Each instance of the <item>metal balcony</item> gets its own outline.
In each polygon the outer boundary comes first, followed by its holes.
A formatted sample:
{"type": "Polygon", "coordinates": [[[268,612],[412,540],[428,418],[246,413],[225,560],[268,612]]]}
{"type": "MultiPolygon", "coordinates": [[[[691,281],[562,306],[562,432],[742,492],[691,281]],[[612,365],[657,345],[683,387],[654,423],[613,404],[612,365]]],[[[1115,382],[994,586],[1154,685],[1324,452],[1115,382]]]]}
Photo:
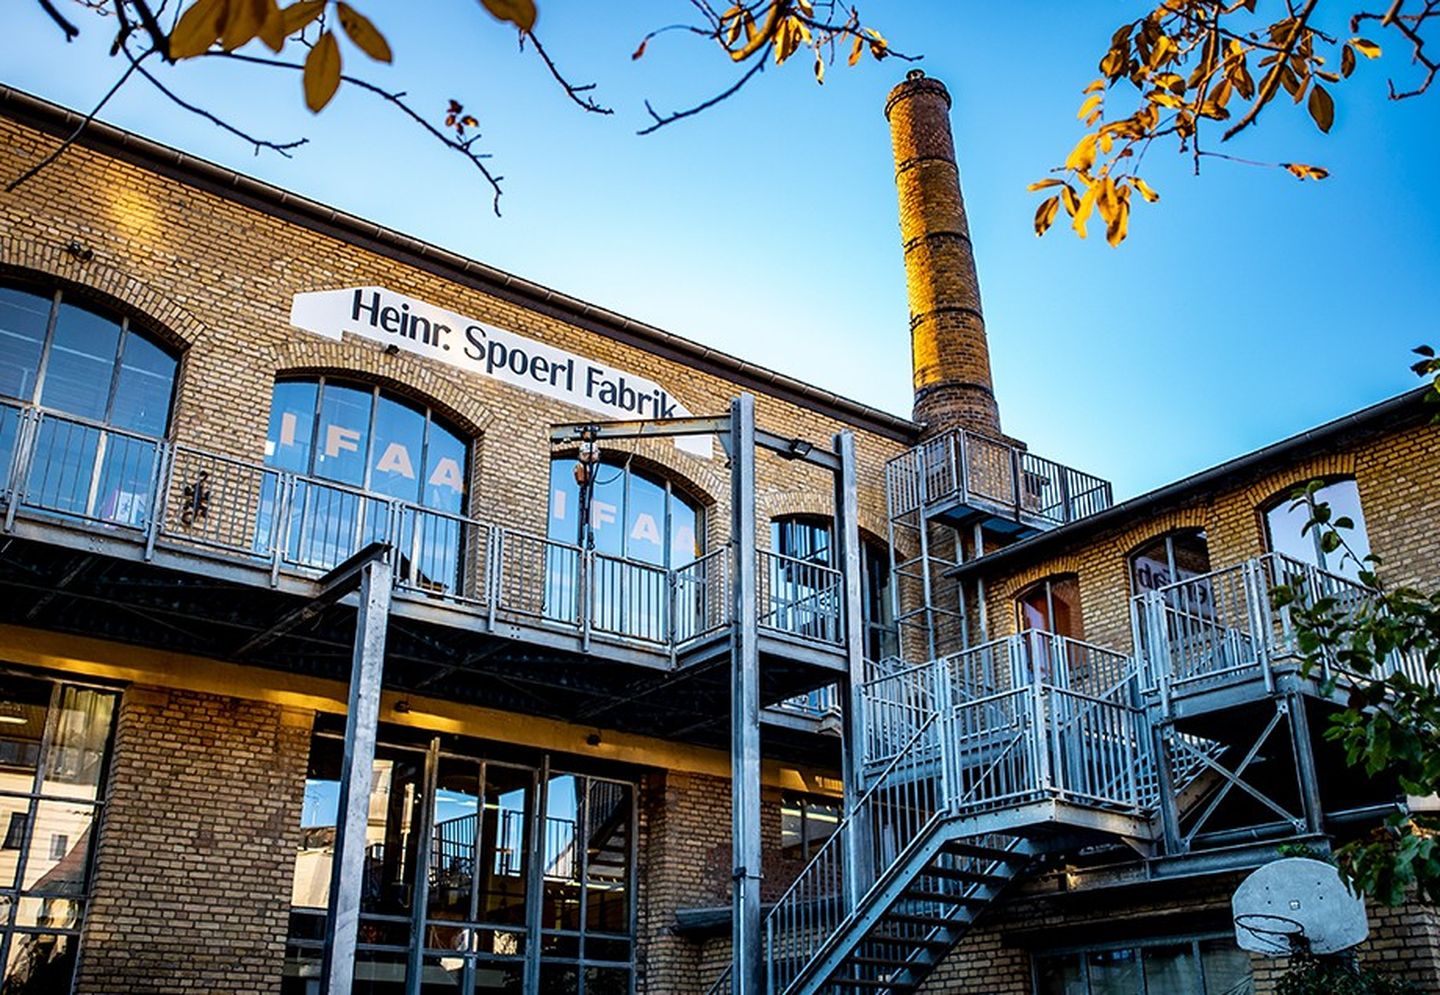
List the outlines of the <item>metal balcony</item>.
{"type": "Polygon", "coordinates": [[[940,435],[890,461],[886,475],[889,512],[892,519],[919,512],[926,518],[961,526],[979,520],[998,533],[1028,534],[1057,527],[1111,507],[1112,486],[1106,481],[1033,454],[1016,444],[956,428],[940,435]]]}
{"type": "MultiPolygon", "coordinates": [[[[723,645],[733,618],[733,552],[728,544],[674,569],[601,553],[501,523],[452,514],[330,481],[176,443],[148,438],[35,407],[0,402],[0,498],[4,531],[257,586],[306,592],[304,587],[373,542],[391,546],[397,603],[432,620],[463,616],[456,624],[525,639],[548,633],[581,653],[615,646],[656,666],[674,667],[699,648],[723,645]]],[[[760,550],[755,610],[762,636],[801,658],[843,660],[845,634],[842,571],[760,550]]]]}
{"type": "Polygon", "coordinates": [[[1178,714],[1225,708],[1273,694],[1279,682],[1298,682],[1304,690],[1316,692],[1333,680],[1348,684],[1399,671],[1416,681],[1429,681],[1423,662],[1414,655],[1393,654],[1381,674],[1363,675],[1348,672],[1329,656],[1321,658],[1315,671],[1306,674],[1290,606],[1274,607],[1270,591],[1281,584],[1294,588],[1301,604],[1314,604],[1322,598],[1331,599],[1341,612],[1359,610],[1374,593],[1355,581],[1281,554],[1270,553],[1235,565],[1185,579],[1132,598],[1132,626],[1144,667],[1146,691],[1157,697],[1163,713],[1178,714]]]}

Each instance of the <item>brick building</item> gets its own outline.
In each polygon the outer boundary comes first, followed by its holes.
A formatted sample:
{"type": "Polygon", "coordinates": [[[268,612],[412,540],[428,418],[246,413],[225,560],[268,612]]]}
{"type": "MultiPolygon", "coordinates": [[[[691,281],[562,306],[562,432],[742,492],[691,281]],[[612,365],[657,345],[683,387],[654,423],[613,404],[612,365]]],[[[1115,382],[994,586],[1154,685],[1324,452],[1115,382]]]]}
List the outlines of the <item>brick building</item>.
{"type": "MultiPolygon", "coordinates": [[[[1040,457],[1002,433],[942,84],[913,73],[889,97],[917,391],[913,419],[872,409],[100,123],[0,205],[0,957],[9,992],[521,993],[908,992],[1218,995],[1270,989],[1278,964],[1238,950],[1228,900],[1239,879],[1292,843],[1322,850],[1416,801],[1348,770],[1320,733],[1335,700],[1297,668],[1288,622],[1263,596],[1277,578],[1353,592],[1353,569],[1315,548],[1284,496],[1317,477],[1400,581],[1440,582],[1440,548],[1424,523],[1440,512],[1436,435],[1411,393],[1118,505],[1103,481],[1040,457]]],[[[1363,958],[1440,986],[1440,920],[1432,908],[1373,909],[1363,958]]],[[[43,158],[79,120],[61,107],[0,87],[0,163],[8,176],[43,158]]]]}

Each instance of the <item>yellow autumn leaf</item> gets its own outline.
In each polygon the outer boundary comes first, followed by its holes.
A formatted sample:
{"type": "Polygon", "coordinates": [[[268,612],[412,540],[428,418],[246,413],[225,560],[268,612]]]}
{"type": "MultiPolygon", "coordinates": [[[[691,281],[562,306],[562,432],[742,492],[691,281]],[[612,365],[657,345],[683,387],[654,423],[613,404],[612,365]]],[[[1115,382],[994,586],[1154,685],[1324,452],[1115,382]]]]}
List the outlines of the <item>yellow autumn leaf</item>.
{"type": "Polygon", "coordinates": [[[1037,237],[1043,236],[1057,217],[1060,205],[1060,197],[1052,196],[1041,203],[1036,212],[1034,220],[1034,226],[1037,237]]]}
{"type": "Polygon", "coordinates": [[[1142,179],[1138,177],[1132,177],[1131,181],[1135,188],[1147,202],[1153,203],[1159,200],[1159,195],[1142,179]]]}
{"type": "Polygon", "coordinates": [[[254,39],[259,33],[268,13],[268,5],[265,0],[230,0],[227,4],[227,14],[223,24],[219,40],[224,51],[234,51],[254,39]]]}
{"type": "Polygon", "coordinates": [[[1350,40],[1350,44],[1356,51],[1370,59],[1378,58],[1382,53],[1381,47],[1377,44],[1367,39],[1357,37],[1350,40]]]}
{"type": "Polygon", "coordinates": [[[1092,183],[1087,188],[1085,192],[1080,198],[1074,214],[1072,227],[1081,239],[1087,237],[1087,223],[1096,201],[1101,183],[1092,183]]]}
{"type": "Polygon", "coordinates": [[[340,24],[351,41],[374,60],[389,64],[392,60],[391,49],[384,37],[374,26],[372,22],[345,2],[340,2],[337,6],[340,24]]]}
{"type": "Polygon", "coordinates": [[[1101,106],[1103,99],[1101,95],[1097,93],[1093,93],[1085,99],[1077,112],[1076,117],[1082,120],[1088,117],[1101,106]]]}
{"type": "Polygon", "coordinates": [[[1334,118],[1334,105],[1333,100],[1327,91],[1317,84],[1312,86],[1307,104],[1309,112],[1322,132],[1329,132],[1333,124],[1334,118]]]}
{"type": "Polygon", "coordinates": [[[1328,170],[1322,167],[1298,163],[1282,163],[1281,165],[1298,178],[1302,180],[1308,179],[1323,180],[1329,176],[1328,170]]]}
{"type": "Polygon", "coordinates": [[[301,0],[281,10],[285,35],[288,37],[301,30],[316,19],[323,12],[325,5],[325,0],[301,0]]]}
{"type": "Polygon", "coordinates": [[[1062,185],[1063,181],[1055,178],[1049,178],[1034,182],[1028,185],[1027,190],[1033,192],[1048,188],[1062,185]]]}
{"type": "Polygon", "coordinates": [[[814,70],[817,83],[823,85],[824,81],[824,64],[822,56],[817,51],[814,70]]]}
{"type": "Polygon", "coordinates": [[[197,0],[180,18],[172,32],[169,41],[169,56],[174,59],[183,59],[199,55],[207,51],[219,37],[227,6],[226,0],[197,0]]]}
{"type": "Polygon", "coordinates": [[[267,12],[258,34],[264,44],[274,52],[279,53],[283,48],[287,35],[284,29],[284,17],[275,0],[266,0],[267,12]]]}
{"type": "Polygon", "coordinates": [[[533,29],[537,16],[537,9],[533,0],[481,0],[482,5],[497,19],[513,23],[525,33],[533,29]]]}
{"type": "Polygon", "coordinates": [[[1089,170],[1094,163],[1097,137],[1095,134],[1087,134],[1076,145],[1064,163],[1065,168],[1077,172],[1089,170]]]}
{"type": "Polygon", "coordinates": [[[303,85],[307,106],[314,112],[319,112],[330,101],[340,84],[341,68],[341,57],[338,44],[332,31],[328,30],[322,33],[306,59],[303,72],[303,85]]]}
{"type": "Polygon", "coordinates": [[[1129,191],[1122,187],[1120,196],[1116,201],[1115,208],[1107,226],[1106,234],[1108,243],[1113,247],[1117,246],[1126,238],[1128,231],[1129,201],[1124,195],[1129,191]]]}

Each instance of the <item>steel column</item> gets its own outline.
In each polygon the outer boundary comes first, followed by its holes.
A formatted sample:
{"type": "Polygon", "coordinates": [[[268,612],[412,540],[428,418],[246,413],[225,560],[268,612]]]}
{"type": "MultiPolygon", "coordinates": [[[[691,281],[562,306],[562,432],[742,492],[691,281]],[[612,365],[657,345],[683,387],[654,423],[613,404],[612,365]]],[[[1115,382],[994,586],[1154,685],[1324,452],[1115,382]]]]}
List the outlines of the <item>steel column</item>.
{"type": "Polygon", "coordinates": [[[761,871],[759,674],[757,609],[756,438],[754,397],[745,393],[731,403],[732,538],[735,584],[733,593],[731,743],[733,886],[732,917],[732,990],[735,995],[765,995],[765,979],[760,892],[761,871]]]}
{"type": "Polygon", "coordinates": [[[336,838],[325,931],[321,991],[325,995],[348,995],[352,991],[364,870],[369,802],[379,716],[384,654],[393,580],[392,567],[388,555],[374,557],[360,569],[359,598],[339,793],[336,838]]]}
{"type": "Polygon", "coordinates": [[[1300,693],[1292,691],[1287,696],[1289,703],[1289,722],[1297,768],[1303,813],[1307,832],[1314,835],[1322,832],[1324,819],[1322,799],[1320,794],[1318,769],[1314,755],[1313,745],[1304,698],[1300,693]]]}
{"type": "MultiPolygon", "coordinates": [[[[862,607],[862,587],[861,547],[858,523],[858,493],[854,434],[845,430],[835,435],[835,449],[839,459],[839,470],[835,477],[835,532],[839,545],[837,561],[843,572],[844,608],[843,620],[847,658],[847,676],[842,682],[844,717],[842,749],[842,773],[846,814],[850,813],[864,790],[861,773],[864,737],[861,689],[865,679],[865,637],[862,607]]],[[[867,819],[846,823],[844,876],[848,909],[853,910],[863,896],[868,875],[865,860],[870,851],[867,819]]]]}

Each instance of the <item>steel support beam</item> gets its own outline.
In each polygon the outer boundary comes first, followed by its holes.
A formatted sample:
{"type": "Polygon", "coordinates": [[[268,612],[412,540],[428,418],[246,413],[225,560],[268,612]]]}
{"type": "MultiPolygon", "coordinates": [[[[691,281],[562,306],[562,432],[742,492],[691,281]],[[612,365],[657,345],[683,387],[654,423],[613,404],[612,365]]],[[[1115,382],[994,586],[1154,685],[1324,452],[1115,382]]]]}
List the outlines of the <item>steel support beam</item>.
{"type": "Polygon", "coordinates": [[[379,715],[387,626],[393,582],[392,566],[388,555],[371,556],[358,570],[359,598],[339,793],[336,837],[324,940],[321,995],[349,995],[352,989],[366,851],[366,830],[379,715]]]}
{"type": "MultiPolygon", "coordinates": [[[[865,679],[865,638],[861,587],[862,575],[855,440],[851,431],[836,434],[835,447],[839,468],[835,476],[835,532],[839,546],[837,561],[843,572],[843,615],[848,675],[841,682],[843,714],[842,743],[842,772],[845,814],[849,814],[865,789],[861,773],[864,736],[861,689],[865,679]]],[[[867,856],[872,852],[868,838],[869,820],[857,819],[846,824],[844,871],[847,907],[853,911],[865,893],[868,880],[867,856]]]]}
{"type": "Polygon", "coordinates": [[[1324,822],[1323,804],[1320,792],[1318,767],[1315,758],[1305,699],[1301,693],[1293,691],[1288,694],[1290,731],[1297,765],[1297,773],[1306,829],[1309,834],[1316,835],[1322,833],[1324,822]]]}
{"type": "Polygon", "coordinates": [[[745,393],[731,403],[732,552],[734,557],[731,734],[733,886],[732,909],[732,995],[766,995],[761,911],[760,730],[757,596],[755,410],[753,397],[745,393]]]}

